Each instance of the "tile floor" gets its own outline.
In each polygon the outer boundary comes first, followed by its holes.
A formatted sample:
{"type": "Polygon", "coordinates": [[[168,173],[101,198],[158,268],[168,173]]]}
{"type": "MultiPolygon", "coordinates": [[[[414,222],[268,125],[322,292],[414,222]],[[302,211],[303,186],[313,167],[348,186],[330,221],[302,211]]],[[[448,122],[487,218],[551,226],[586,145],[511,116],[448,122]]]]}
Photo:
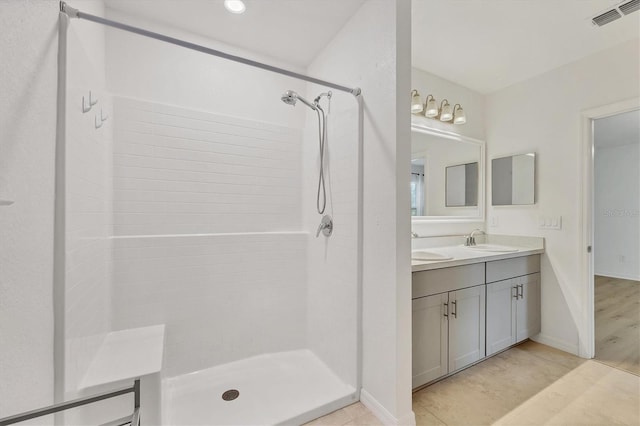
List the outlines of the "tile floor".
{"type": "MultiPolygon", "coordinates": [[[[413,407],[418,425],[603,425],[640,425],[640,378],[634,375],[591,360],[585,360],[534,342],[526,342],[416,393],[413,397],[413,407]]],[[[362,404],[357,403],[308,424],[330,426],[355,425],[364,426],[381,424],[362,404]]]]}

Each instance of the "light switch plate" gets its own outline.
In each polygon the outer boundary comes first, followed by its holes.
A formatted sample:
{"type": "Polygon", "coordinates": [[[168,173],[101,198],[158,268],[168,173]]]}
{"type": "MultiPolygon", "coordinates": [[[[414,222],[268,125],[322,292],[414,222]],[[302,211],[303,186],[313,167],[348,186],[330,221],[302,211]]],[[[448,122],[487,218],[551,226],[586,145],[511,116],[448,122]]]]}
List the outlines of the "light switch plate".
{"type": "Polygon", "coordinates": [[[539,229],[556,230],[562,230],[562,216],[538,216],[538,225],[539,229]]]}

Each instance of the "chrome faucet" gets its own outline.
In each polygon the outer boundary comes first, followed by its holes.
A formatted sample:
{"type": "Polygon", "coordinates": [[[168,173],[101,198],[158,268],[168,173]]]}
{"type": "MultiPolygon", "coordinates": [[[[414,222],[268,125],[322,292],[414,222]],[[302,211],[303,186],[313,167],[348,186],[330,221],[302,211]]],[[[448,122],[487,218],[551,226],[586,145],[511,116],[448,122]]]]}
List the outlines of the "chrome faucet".
{"type": "Polygon", "coordinates": [[[465,245],[466,246],[474,246],[476,245],[475,236],[476,233],[481,233],[486,235],[487,234],[483,231],[479,229],[474,229],[470,234],[466,236],[465,245]]]}

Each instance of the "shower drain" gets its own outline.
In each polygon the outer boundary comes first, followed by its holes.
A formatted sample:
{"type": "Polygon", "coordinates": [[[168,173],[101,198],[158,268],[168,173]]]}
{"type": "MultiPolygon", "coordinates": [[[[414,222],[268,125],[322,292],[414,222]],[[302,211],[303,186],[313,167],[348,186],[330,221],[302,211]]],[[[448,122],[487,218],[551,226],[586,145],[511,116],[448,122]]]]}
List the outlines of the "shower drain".
{"type": "Polygon", "coordinates": [[[233,389],[225,391],[222,395],[222,399],[226,401],[231,401],[236,399],[239,395],[239,391],[234,389],[233,389]]]}

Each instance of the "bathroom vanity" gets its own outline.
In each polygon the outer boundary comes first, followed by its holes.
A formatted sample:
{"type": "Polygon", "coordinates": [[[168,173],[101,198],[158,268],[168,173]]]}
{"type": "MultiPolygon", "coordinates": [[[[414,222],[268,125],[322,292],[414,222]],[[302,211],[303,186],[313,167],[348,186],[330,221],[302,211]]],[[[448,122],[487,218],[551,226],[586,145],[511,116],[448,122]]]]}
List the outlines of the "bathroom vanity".
{"type": "MultiPolygon", "coordinates": [[[[479,244],[478,248],[459,246],[432,248],[413,252],[430,253],[445,260],[412,260],[412,325],[413,355],[412,382],[414,389],[424,386],[493,355],[540,332],[540,255],[543,251],[542,239],[539,243],[526,246],[479,244]]],[[[430,258],[424,254],[416,257],[430,258]]]]}

